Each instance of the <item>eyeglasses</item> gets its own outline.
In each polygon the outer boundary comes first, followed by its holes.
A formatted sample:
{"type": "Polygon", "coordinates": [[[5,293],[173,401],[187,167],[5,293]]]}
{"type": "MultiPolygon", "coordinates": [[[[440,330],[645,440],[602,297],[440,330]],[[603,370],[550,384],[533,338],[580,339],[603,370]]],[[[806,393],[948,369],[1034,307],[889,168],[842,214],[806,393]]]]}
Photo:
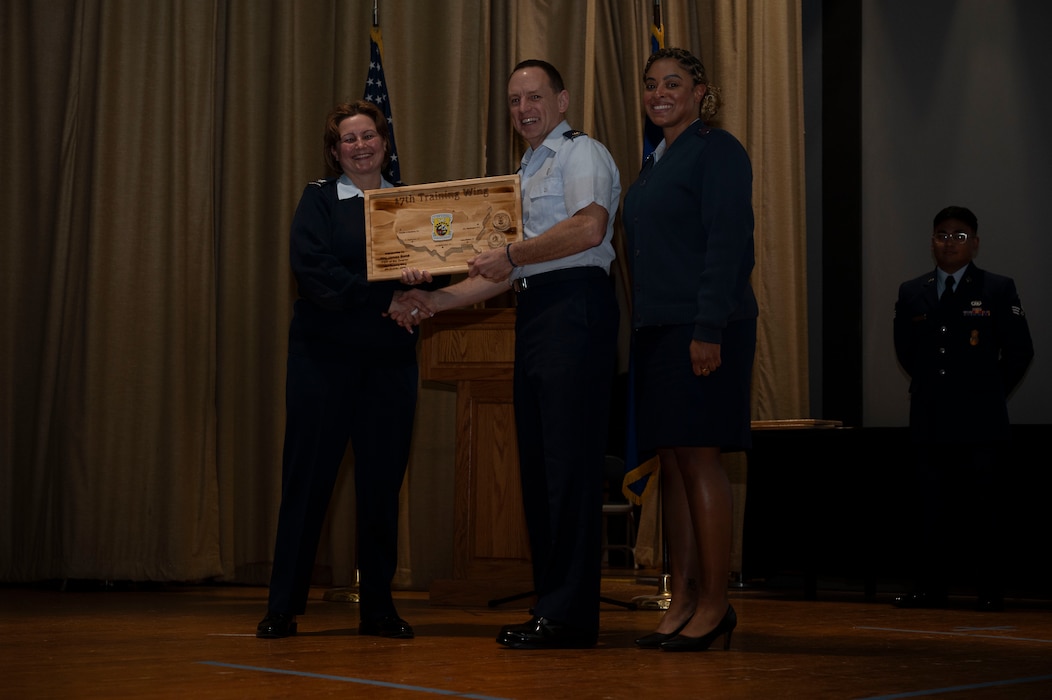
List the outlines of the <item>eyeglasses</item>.
{"type": "Polygon", "coordinates": [[[359,140],[367,143],[379,137],[379,136],[376,132],[368,131],[361,134],[360,138],[353,134],[349,134],[341,138],[341,142],[346,145],[352,145],[359,140]]]}
{"type": "Polygon", "coordinates": [[[946,243],[952,241],[958,243],[966,243],[972,235],[967,232],[963,231],[959,231],[955,232],[938,232],[932,235],[933,239],[941,243],[946,243]]]}

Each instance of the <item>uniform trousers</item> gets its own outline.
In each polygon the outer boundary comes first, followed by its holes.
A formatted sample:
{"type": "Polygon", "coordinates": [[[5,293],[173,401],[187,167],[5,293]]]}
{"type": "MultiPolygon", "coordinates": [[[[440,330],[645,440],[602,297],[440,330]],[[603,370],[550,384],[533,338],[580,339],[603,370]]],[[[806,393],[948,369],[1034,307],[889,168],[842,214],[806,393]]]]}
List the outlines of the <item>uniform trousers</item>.
{"type": "Polygon", "coordinates": [[[283,484],[269,597],[268,611],[293,615],[304,613],[323,523],[349,439],[353,450],[356,499],[357,562],[360,575],[360,619],[371,620],[395,614],[390,588],[397,564],[397,537],[400,490],[407,467],[416,404],[418,371],[413,347],[385,355],[342,352],[338,358],[289,354],[286,393],[287,418],[283,459],[283,484]]]}
{"type": "Polygon", "coordinates": [[[538,598],[533,612],[584,632],[598,634],[601,560],[602,499],[611,392],[614,375],[619,312],[611,280],[602,269],[592,267],[560,270],[528,278],[529,287],[517,295],[514,396],[523,502],[531,551],[534,590],[538,598]]]}

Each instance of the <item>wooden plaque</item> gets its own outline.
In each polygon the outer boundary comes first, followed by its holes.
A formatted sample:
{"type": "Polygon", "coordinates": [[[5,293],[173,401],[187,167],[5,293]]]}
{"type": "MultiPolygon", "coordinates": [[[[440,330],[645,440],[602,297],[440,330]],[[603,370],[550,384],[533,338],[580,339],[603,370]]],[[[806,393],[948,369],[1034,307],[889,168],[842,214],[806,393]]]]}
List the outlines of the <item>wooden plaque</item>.
{"type": "Polygon", "coordinates": [[[467,272],[467,261],[477,255],[522,239],[522,215],[519,175],[482,178],[364,191],[367,240],[368,280],[399,279],[402,267],[414,267],[440,275],[467,272]]]}

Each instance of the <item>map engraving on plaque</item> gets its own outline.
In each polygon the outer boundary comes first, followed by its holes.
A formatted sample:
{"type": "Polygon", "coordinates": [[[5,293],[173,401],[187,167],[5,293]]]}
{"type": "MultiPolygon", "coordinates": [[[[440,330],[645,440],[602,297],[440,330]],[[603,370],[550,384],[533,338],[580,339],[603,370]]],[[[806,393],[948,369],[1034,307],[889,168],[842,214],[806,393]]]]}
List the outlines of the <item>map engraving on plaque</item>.
{"type": "Polygon", "coordinates": [[[368,279],[397,279],[403,267],[414,267],[444,274],[466,272],[468,260],[486,251],[501,248],[522,238],[521,205],[518,175],[514,175],[367,191],[365,197],[368,244],[368,279]]]}

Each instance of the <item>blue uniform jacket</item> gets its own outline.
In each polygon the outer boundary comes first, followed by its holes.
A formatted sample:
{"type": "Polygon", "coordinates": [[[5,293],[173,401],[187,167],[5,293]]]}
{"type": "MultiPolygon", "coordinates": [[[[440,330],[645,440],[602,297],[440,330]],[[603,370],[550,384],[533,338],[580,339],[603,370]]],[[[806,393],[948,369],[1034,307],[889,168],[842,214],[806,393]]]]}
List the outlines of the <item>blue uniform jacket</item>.
{"type": "MultiPolygon", "coordinates": [[[[299,293],[290,330],[290,351],[320,357],[343,358],[349,350],[399,362],[415,361],[415,346],[418,334],[411,334],[383,314],[389,307],[394,291],[406,288],[398,281],[368,281],[367,269],[364,200],[361,196],[339,200],[337,194],[337,177],[310,182],[304,190],[293,218],[290,237],[290,258],[299,293]]],[[[439,286],[449,278],[444,278],[430,287],[439,286]]]]}
{"type": "Polygon", "coordinates": [[[720,343],[723,329],[733,320],[755,318],[758,314],[757,304],[749,279],[754,263],[754,254],[751,164],[743,146],[729,133],[697,122],[677,138],[657,163],[650,157],[626,195],[623,213],[634,292],[632,327],[693,323],[695,340],[720,343]]]}
{"type": "Polygon", "coordinates": [[[936,276],[934,271],[903,283],[899,289],[894,321],[894,344],[898,361],[910,377],[910,425],[912,438],[919,441],[978,442],[1009,439],[1007,397],[1021,380],[1033,356],[1033,343],[1014,283],[1011,278],[984,271],[969,263],[954,294],[952,306],[941,305],[936,293],[936,276]]]}

